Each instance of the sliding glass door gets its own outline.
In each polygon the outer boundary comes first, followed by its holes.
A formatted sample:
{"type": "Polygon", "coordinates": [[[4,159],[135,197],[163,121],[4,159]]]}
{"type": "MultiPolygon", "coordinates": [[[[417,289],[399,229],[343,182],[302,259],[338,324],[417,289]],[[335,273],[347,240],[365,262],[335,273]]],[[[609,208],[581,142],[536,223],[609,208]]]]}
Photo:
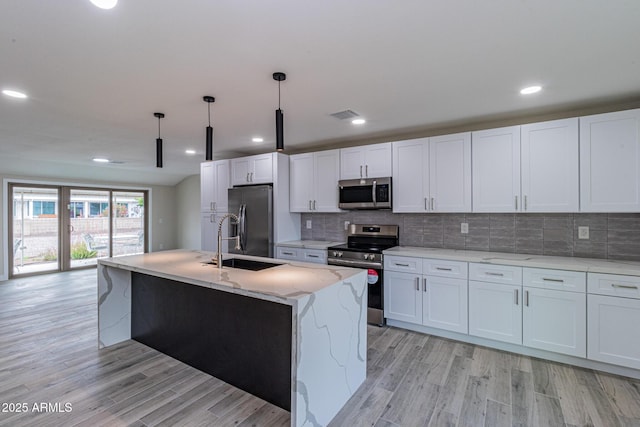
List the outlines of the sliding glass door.
{"type": "Polygon", "coordinates": [[[145,210],[148,195],[146,191],[137,191],[56,186],[36,186],[17,184],[9,184],[13,221],[9,223],[11,239],[10,276],[17,276],[95,266],[99,258],[134,254],[146,252],[147,221],[145,210]]]}

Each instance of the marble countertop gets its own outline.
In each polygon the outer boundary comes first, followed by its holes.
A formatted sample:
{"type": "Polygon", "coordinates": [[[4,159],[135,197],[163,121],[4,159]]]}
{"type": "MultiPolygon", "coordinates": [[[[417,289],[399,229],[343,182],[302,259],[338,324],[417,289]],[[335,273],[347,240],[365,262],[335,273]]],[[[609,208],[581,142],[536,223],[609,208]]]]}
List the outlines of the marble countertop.
{"type": "Polygon", "coordinates": [[[278,246],[283,246],[300,248],[309,249],[319,249],[326,250],[328,247],[338,245],[345,243],[345,242],[326,241],[310,240],[296,240],[294,241],[281,242],[276,244],[278,246]]]}
{"type": "Polygon", "coordinates": [[[143,254],[99,259],[98,264],[142,273],[196,285],[284,303],[291,304],[305,296],[319,291],[363,272],[361,269],[279,260],[268,258],[228,254],[224,254],[224,258],[239,258],[270,262],[281,265],[259,271],[254,271],[224,267],[220,269],[213,265],[207,264],[215,254],[211,252],[190,250],[172,250],[143,254]]]}
{"type": "Polygon", "coordinates": [[[523,254],[448,249],[399,246],[384,251],[385,255],[405,256],[469,262],[485,263],[516,266],[526,267],[556,269],[575,271],[598,273],[628,275],[640,276],[640,262],[615,260],[569,257],[550,256],[523,254]]]}

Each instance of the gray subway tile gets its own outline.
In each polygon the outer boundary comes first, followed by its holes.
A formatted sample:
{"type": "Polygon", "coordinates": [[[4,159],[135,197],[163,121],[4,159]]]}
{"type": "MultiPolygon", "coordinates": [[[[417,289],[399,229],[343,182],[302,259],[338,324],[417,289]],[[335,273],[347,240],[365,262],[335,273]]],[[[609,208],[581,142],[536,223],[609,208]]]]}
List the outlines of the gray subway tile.
{"type": "Polygon", "coordinates": [[[545,240],[543,244],[543,255],[562,256],[573,256],[573,246],[572,241],[549,241],[545,240]]]}
{"type": "Polygon", "coordinates": [[[470,250],[489,251],[490,247],[488,234],[484,236],[467,236],[465,240],[465,249],[470,250]]]}
{"type": "Polygon", "coordinates": [[[543,229],[543,239],[545,243],[548,241],[559,241],[569,243],[573,242],[573,228],[553,228],[555,229],[548,228],[543,229]]]}
{"type": "Polygon", "coordinates": [[[515,253],[531,254],[542,255],[544,251],[543,248],[543,243],[542,239],[516,239],[516,246],[515,253]]]}
{"type": "Polygon", "coordinates": [[[546,214],[544,218],[544,228],[554,229],[565,228],[569,228],[573,227],[573,214],[546,214]]]}
{"type": "Polygon", "coordinates": [[[542,229],[544,226],[544,214],[520,214],[516,216],[515,223],[516,229],[542,229]]]}
{"type": "Polygon", "coordinates": [[[511,238],[495,238],[491,237],[489,241],[489,245],[490,251],[502,252],[513,253],[515,252],[516,248],[515,240],[511,238]]]}
{"type": "Polygon", "coordinates": [[[640,230],[640,216],[626,217],[619,217],[617,216],[613,217],[610,215],[608,219],[608,230],[631,230],[636,231],[640,230]]]}
{"type": "Polygon", "coordinates": [[[490,228],[515,228],[515,220],[516,214],[490,214],[490,228]]]}
{"type": "Polygon", "coordinates": [[[607,214],[589,214],[585,213],[583,214],[574,214],[574,227],[583,226],[587,226],[591,229],[596,230],[606,230],[608,218],[607,214]]]}
{"type": "Polygon", "coordinates": [[[640,261],[640,245],[637,241],[631,244],[608,244],[607,249],[608,257],[614,259],[627,260],[640,261]]]}

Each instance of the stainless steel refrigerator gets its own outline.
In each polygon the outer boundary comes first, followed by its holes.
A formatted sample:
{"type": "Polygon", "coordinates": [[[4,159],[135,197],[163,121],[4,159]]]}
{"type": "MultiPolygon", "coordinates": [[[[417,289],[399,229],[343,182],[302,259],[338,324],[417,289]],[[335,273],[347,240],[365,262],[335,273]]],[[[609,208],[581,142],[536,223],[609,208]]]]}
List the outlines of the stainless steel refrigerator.
{"type": "Polygon", "coordinates": [[[229,244],[229,252],[256,256],[273,257],[273,194],[271,185],[258,185],[254,186],[245,186],[228,189],[229,212],[238,215],[239,219],[238,223],[231,222],[229,237],[240,235],[241,250],[235,250],[233,244],[229,244]]]}

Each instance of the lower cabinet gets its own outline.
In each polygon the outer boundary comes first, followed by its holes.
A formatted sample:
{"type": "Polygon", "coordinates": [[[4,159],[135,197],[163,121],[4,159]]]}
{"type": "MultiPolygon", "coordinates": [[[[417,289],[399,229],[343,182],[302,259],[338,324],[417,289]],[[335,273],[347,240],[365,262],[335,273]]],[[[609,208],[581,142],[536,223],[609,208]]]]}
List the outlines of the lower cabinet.
{"type": "MultiPolygon", "coordinates": [[[[210,212],[203,212],[201,215],[201,249],[207,251],[217,252],[218,248],[217,247],[218,223],[225,214],[218,214],[210,212]]],[[[229,234],[229,222],[227,221],[223,222],[222,236],[226,238],[229,234]]],[[[228,240],[223,240],[222,249],[223,252],[228,252],[228,240]]]]}
{"type": "Polygon", "coordinates": [[[427,326],[462,333],[468,333],[467,279],[461,279],[423,275],[422,316],[422,324],[427,326]]]}
{"type": "Polygon", "coordinates": [[[415,324],[422,324],[422,313],[423,309],[421,285],[421,275],[384,270],[384,317],[415,324]]]}
{"type": "Polygon", "coordinates": [[[469,281],[469,334],[475,336],[516,344],[522,344],[522,295],[521,286],[516,286],[476,281],[469,281]]]}
{"type": "Polygon", "coordinates": [[[587,358],[594,360],[633,368],[640,369],[640,324],[640,277],[616,275],[595,274],[589,273],[588,282],[589,289],[588,302],[588,347],[587,358]]]}

